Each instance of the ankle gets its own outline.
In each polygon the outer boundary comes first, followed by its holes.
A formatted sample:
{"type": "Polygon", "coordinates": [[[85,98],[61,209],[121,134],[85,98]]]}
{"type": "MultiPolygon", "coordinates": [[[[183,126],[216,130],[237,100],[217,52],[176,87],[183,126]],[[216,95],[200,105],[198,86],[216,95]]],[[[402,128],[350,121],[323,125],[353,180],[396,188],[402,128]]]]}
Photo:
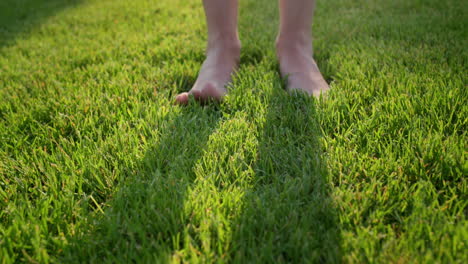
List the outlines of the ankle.
{"type": "Polygon", "coordinates": [[[312,53],[312,41],[309,33],[303,32],[295,32],[293,33],[283,33],[279,34],[276,40],[276,48],[277,54],[282,54],[291,52],[312,53]]]}
{"type": "Polygon", "coordinates": [[[236,37],[230,38],[221,37],[219,38],[211,39],[208,41],[207,50],[207,54],[214,52],[222,51],[223,53],[232,55],[238,57],[240,56],[241,44],[240,40],[236,37]]]}

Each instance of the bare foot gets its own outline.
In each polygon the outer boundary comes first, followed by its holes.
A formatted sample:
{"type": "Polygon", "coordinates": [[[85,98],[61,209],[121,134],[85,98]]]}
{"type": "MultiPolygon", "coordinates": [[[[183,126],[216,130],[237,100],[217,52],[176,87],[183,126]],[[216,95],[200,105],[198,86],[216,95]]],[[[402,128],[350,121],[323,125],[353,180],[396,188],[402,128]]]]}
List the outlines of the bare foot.
{"type": "Polygon", "coordinates": [[[240,44],[221,44],[221,42],[212,47],[207,50],[207,57],[202,66],[197,79],[194,85],[190,91],[182,93],[176,96],[176,102],[180,104],[187,104],[190,96],[192,94],[197,101],[204,102],[212,100],[216,101],[220,101],[227,93],[226,85],[231,81],[231,76],[238,67],[240,56],[240,44]]]}
{"type": "Polygon", "coordinates": [[[310,41],[296,41],[292,39],[284,40],[277,40],[277,54],[280,65],[280,70],[282,77],[287,78],[287,91],[302,91],[308,94],[318,97],[326,92],[329,88],[312,56],[311,46],[310,41]]]}

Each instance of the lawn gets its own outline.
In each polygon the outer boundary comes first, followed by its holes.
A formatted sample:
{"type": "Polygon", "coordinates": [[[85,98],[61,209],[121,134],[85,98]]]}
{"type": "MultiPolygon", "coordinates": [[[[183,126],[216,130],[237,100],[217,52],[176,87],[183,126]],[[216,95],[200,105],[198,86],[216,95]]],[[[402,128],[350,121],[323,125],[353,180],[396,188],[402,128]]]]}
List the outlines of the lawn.
{"type": "Polygon", "coordinates": [[[274,48],[278,17],[277,2],[269,0],[241,0],[239,30],[243,46],[241,66],[232,83],[229,94],[222,103],[203,105],[192,102],[185,108],[174,104],[174,95],[190,88],[204,59],[205,29],[204,14],[199,0],[2,0],[0,4],[0,263],[283,263],[468,263],[467,151],[468,7],[461,0],[318,0],[314,25],[314,56],[332,89],[326,100],[287,95],[279,75],[274,48]]]}

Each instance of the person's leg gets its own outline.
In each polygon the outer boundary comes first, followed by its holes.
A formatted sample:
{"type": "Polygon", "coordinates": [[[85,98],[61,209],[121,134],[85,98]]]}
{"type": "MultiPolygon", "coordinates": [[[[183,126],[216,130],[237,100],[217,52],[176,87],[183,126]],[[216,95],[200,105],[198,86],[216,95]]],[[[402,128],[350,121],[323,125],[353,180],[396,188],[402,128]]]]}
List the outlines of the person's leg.
{"type": "Polygon", "coordinates": [[[287,89],[290,91],[298,90],[307,92],[310,95],[318,96],[330,88],[329,87],[319,70],[312,56],[312,49],[311,26],[313,14],[315,6],[315,0],[279,0],[280,12],[280,27],[276,45],[277,49],[277,54],[280,65],[280,71],[283,77],[287,78],[287,89]]]}
{"type": "Polygon", "coordinates": [[[207,57],[202,66],[197,80],[191,90],[187,92],[179,94],[176,98],[177,103],[187,104],[189,95],[192,94],[196,100],[202,101],[207,100],[220,100],[227,92],[225,85],[230,82],[232,73],[237,69],[239,63],[240,53],[240,43],[237,30],[237,18],[238,0],[203,0],[203,3],[206,17],[208,32],[208,39],[206,55],[207,57]]]}

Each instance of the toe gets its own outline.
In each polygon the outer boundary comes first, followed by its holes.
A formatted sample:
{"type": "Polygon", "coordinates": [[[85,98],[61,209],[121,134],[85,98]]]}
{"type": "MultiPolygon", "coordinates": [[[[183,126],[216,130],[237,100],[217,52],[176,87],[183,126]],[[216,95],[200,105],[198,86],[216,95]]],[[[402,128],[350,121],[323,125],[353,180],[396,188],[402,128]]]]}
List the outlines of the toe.
{"type": "Polygon", "coordinates": [[[192,89],[191,91],[182,93],[178,95],[177,95],[175,99],[178,104],[184,105],[188,104],[189,98],[191,96],[193,96],[195,100],[204,103],[210,101],[220,101],[225,94],[226,92],[227,91],[223,88],[217,88],[214,83],[210,82],[204,85],[202,89],[198,90],[199,89],[192,89]]]}
{"type": "Polygon", "coordinates": [[[176,99],[176,103],[183,105],[186,105],[188,103],[189,99],[189,94],[187,92],[183,92],[185,93],[182,93],[176,96],[175,101],[176,99]]]}
{"type": "Polygon", "coordinates": [[[205,84],[201,90],[195,90],[191,91],[195,99],[201,102],[204,102],[212,100],[219,101],[224,96],[225,92],[224,93],[224,88],[217,88],[214,83],[210,82],[209,82],[205,84]]]}

